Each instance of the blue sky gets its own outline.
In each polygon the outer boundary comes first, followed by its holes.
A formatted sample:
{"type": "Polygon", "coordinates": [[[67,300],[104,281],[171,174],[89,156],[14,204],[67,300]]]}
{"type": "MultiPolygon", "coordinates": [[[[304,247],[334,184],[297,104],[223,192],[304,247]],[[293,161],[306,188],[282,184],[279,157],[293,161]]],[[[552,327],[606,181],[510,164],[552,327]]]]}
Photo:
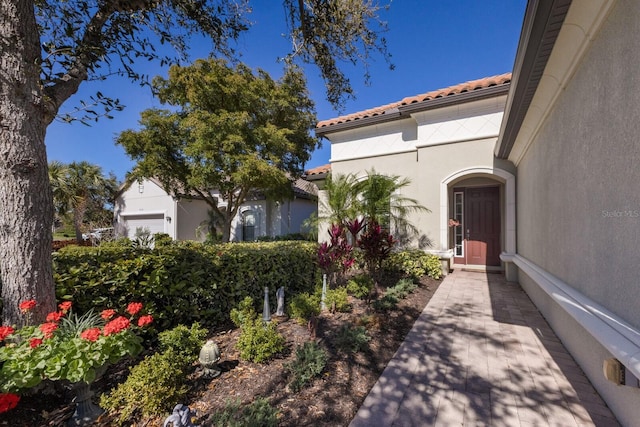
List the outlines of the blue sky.
{"type": "MultiPolygon", "coordinates": [[[[363,68],[356,66],[344,66],[358,97],[347,102],[344,113],[351,113],[386,104],[410,96],[464,82],[511,71],[523,19],[526,0],[394,0],[388,11],[382,13],[381,18],[387,21],[389,29],[385,35],[395,70],[389,70],[388,64],[380,57],[376,57],[370,69],[371,81],[369,85],[364,85],[363,68]]],[[[66,163],[83,160],[100,165],[105,173],[113,172],[121,181],[134,164],[114,141],[115,136],[126,129],[138,129],[139,113],[148,108],[162,106],[152,96],[149,89],[122,78],[112,78],[101,82],[85,82],[78,93],[61,107],[61,112],[68,111],[100,90],[106,96],[117,98],[127,107],[123,111],[114,113],[114,119],[101,119],[90,127],[77,122],[70,124],[53,122],[47,130],[46,142],[49,161],[58,160],[66,163]]],[[[280,35],[286,32],[284,11],[279,0],[256,0],[251,2],[254,11],[250,18],[254,24],[249,32],[240,37],[237,48],[242,55],[241,60],[253,68],[262,68],[277,79],[282,73],[282,65],[276,61],[288,52],[289,42],[280,35]]],[[[305,68],[311,97],[316,104],[318,121],[340,116],[325,99],[324,84],[313,65],[305,68]]],[[[325,140],[321,149],[315,151],[305,168],[310,168],[328,163],[330,156],[330,143],[325,140]]],[[[140,66],[147,74],[166,76],[167,69],[145,61],[140,66]]],[[[195,42],[192,51],[192,59],[206,56],[210,47],[207,42],[195,42]]]]}

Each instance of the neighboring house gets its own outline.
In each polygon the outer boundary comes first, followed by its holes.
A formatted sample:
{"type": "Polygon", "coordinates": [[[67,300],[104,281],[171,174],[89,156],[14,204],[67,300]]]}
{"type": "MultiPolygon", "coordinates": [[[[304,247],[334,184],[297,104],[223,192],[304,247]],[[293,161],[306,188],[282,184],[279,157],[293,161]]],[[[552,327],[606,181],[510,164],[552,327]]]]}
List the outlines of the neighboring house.
{"type": "Polygon", "coordinates": [[[447,268],[461,266],[493,270],[501,269],[500,252],[515,250],[515,168],[510,162],[494,158],[493,153],[499,132],[511,79],[509,73],[469,82],[411,97],[380,107],[318,123],[315,134],[325,137],[331,141],[331,174],[354,174],[359,180],[372,170],[383,175],[396,175],[411,179],[411,185],[404,188],[402,196],[415,199],[432,212],[409,215],[409,219],[420,231],[413,244],[440,256],[447,268]],[[450,220],[458,220],[459,226],[450,227],[450,220]]]}
{"type": "MultiPolygon", "coordinates": [[[[640,2],[604,0],[599,1],[541,0],[528,3],[513,74],[467,83],[370,110],[318,123],[316,132],[331,141],[331,172],[364,176],[366,170],[409,177],[413,183],[405,192],[433,211],[413,218],[432,245],[428,250],[450,260],[452,268],[500,268],[511,282],[518,280],[622,424],[635,427],[640,419],[640,261],[639,252],[640,232],[640,128],[638,94],[640,90],[640,2]],[[613,382],[616,366],[624,367],[624,384],[613,382]],[[448,219],[460,221],[460,226],[448,227],[448,219]]],[[[541,336],[541,345],[554,345],[541,336]]],[[[578,390],[579,398],[593,398],[578,390]]],[[[316,174],[320,182],[327,171],[316,174]]]]}
{"type": "MultiPolygon", "coordinates": [[[[152,233],[166,233],[176,240],[205,240],[210,207],[202,200],[195,197],[182,195],[174,196],[167,193],[157,179],[145,179],[132,182],[124,186],[117,195],[114,208],[116,235],[134,238],[137,230],[147,230],[152,233]]],[[[230,241],[250,241],[266,236],[272,237],[301,232],[302,222],[317,211],[317,186],[301,178],[292,183],[295,197],[291,200],[275,201],[256,196],[245,201],[233,221],[230,241]]],[[[224,200],[219,200],[220,206],[224,206],[224,200]]]]}

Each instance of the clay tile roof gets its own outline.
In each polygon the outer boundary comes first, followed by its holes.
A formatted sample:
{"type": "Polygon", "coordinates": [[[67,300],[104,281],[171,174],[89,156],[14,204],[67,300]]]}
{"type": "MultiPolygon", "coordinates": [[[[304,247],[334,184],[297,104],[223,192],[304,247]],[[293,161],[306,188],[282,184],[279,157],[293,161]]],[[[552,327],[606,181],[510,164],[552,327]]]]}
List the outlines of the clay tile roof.
{"type": "Polygon", "coordinates": [[[330,163],[325,165],[319,166],[305,171],[305,175],[307,176],[311,176],[316,175],[328,173],[331,171],[331,167],[330,163]]]}
{"type": "Polygon", "coordinates": [[[512,74],[510,73],[503,74],[471,81],[413,96],[404,98],[400,101],[377,107],[343,116],[319,122],[315,128],[321,128],[352,121],[386,114],[388,112],[397,112],[397,108],[408,105],[459,94],[506,84],[510,83],[512,74]]]}
{"type": "Polygon", "coordinates": [[[311,198],[317,197],[318,193],[318,187],[313,183],[301,178],[297,178],[292,184],[293,190],[295,195],[304,197],[311,198]]]}

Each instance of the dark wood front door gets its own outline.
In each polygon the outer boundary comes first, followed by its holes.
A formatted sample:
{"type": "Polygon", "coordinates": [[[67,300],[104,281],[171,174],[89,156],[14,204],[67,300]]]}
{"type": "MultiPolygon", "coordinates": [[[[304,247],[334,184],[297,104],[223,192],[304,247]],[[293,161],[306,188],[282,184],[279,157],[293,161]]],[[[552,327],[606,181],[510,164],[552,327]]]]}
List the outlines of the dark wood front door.
{"type": "Polygon", "coordinates": [[[501,229],[499,187],[474,187],[465,189],[464,242],[465,263],[474,265],[501,266],[499,257],[501,249],[500,241],[501,229]]]}

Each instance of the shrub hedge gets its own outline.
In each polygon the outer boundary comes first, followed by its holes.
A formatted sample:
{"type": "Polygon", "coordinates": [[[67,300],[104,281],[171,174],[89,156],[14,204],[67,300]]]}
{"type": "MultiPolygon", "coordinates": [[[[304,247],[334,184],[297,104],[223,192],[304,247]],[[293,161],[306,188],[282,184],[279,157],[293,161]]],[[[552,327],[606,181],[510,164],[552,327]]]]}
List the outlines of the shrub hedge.
{"type": "Polygon", "coordinates": [[[319,271],[316,266],[316,244],[309,242],[288,242],[240,243],[207,245],[191,242],[179,242],[150,249],[118,244],[109,244],[96,247],[67,247],[54,254],[54,276],[58,300],[73,300],[75,310],[81,313],[92,309],[99,310],[106,307],[123,306],[132,301],[144,302],[146,310],[154,316],[154,324],[159,331],[181,324],[199,323],[205,326],[214,326],[227,321],[231,309],[247,296],[257,300],[262,299],[265,285],[273,291],[284,285],[288,296],[312,290],[319,279],[319,271]]]}

